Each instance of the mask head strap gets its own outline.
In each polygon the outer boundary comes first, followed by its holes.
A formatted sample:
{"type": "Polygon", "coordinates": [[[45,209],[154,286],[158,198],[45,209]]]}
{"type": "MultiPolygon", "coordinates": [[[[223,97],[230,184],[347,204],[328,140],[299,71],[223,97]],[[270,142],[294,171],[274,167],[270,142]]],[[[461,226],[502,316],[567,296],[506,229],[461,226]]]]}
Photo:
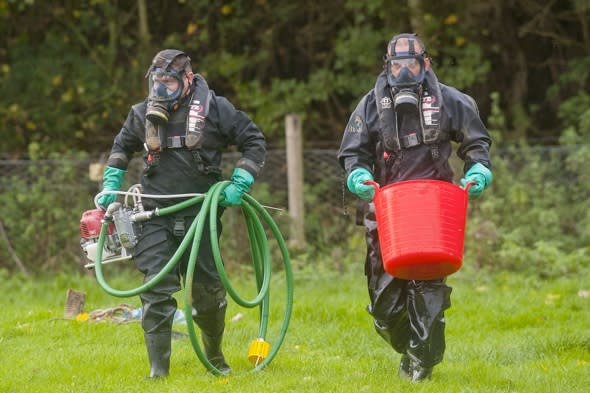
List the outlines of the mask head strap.
{"type": "MultiPolygon", "coordinates": [[[[425,67],[424,59],[426,56],[426,49],[421,39],[414,33],[404,33],[395,36],[391,39],[388,45],[387,51],[384,56],[384,62],[383,66],[389,82],[391,86],[401,87],[407,85],[408,87],[417,84],[421,83],[424,77],[425,67]],[[403,76],[393,77],[390,68],[392,61],[396,59],[409,59],[414,58],[419,62],[421,69],[419,75],[409,78],[403,76]],[[403,39],[407,42],[407,49],[403,51],[397,51],[398,42],[403,39]]],[[[401,73],[407,73],[406,70],[401,73]]]]}
{"type": "Polygon", "coordinates": [[[401,55],[422,56],[424,57],[428,55],[424,44],[417,34],[413,33],[404,33],[395,36],[391,39],[388,45],[387,52],[384,57],[387,59],[392,57],[401,55]],[[408,42],[408,52],[396,52],[397,42],[404,37],[408,42]],[[417,52],[415,42],[417,42],[421,48],[421,52],[417,52]]]}
{"type": "Polygon", "coordinates": [[[152,71],[158,68],[170,72],[175,72],[181,74],[184,72],[186,67],[191,61],[190,57],[183,52],[175,49],[166,49],[159,52],[153,59],[151,64],[146,73],[145,77],[147,78],[152,71]],[[178,57],[185,56],[186,58],[182,65],[177,65],[173,66],[173,64],[178,57]]]}

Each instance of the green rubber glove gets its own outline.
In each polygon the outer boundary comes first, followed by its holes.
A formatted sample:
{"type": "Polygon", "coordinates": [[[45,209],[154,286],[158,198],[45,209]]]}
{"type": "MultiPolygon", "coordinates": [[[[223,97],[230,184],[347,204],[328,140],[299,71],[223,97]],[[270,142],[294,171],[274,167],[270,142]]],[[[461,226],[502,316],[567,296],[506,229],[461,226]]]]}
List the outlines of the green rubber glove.
{"type": "MultiPolygon", "coordinates": [[[[107,166],[104,171],[103,176],[103,191],[117,191],[121,188],[126,171],[118,168],[107,166]]],[[[106,210],[107,207],[116,200],[117,196],[116,194],[104,194],[99,197],[97,202],[100,207],[106,210]]]]}
{"type": "Polygon", "coordinates": [[[479,197],[486,188],[491,184],[493,179],[493,175],[491,171],[481,163],[476,163],[466,172],[464,176],[461,180],[461,186],[465,187],[469,182],[475,182],[475,184],[469,187],[468,192],[470,197],[475,198],[479,197]]]}
{"type": "Polygon", "coordinates": [[[367,169],[363,168],[355,168],[349,175],[347,181],[347,186],[350,191],[355,194],[360,198],[366,201],[372,201],[374,197],[375,193],[375,189],[372,185],[363,184],[367,181],[371,181],[374,180],[373,176],[367,169]]]}
{"type": "Polygon", "coordinates": [[[247,171],[241,168],[235,168],[231,177],[231,183],[223,191],[223,199],[220,203],[220,205],[225,207],[230,206],[236,206],[241,204],[241,199],[243,194],[250,191],[250,188],[254,181],[254,177],[247,171]]]}

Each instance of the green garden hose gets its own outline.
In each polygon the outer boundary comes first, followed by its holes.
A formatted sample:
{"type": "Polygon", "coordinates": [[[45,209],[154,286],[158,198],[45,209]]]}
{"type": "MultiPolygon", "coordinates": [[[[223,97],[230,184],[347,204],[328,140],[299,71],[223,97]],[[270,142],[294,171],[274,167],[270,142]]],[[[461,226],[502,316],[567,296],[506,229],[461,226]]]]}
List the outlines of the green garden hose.
{"type": "MultiPolygon", "coordinates": [[[[192,281],[203,230],[207,218],[209,219],[211,246],[217,271],[227,292],[236,303],[246,308],[260,307],[260,317],[259,338],[252,342],[249,357],[255,365],[254,371],[260,370],[266,367],[276,355],[286,335],[292,310],[293,294],[293,276],[287,246],[278,227],[266,209],[248,194],[243,194],[241,206],[247,228],[251,258],[255,274],[256,284],[258,292],[254,299],[248,300],[241,297],[229,281],[222,261],[217,234],[217,213],[221,192],[231,182],[223,180],[213,185],[205,195],[194,197],[173,206],[154,211],[157,216],[165,216],[202,202],[199,213],[189,228],[184,238],[173,256],[159,273],[147,282],[136,288],[128,290],[117,290],[108,285],[102,271],[102,251],[109,223],[106,219],[102,225],[97,247],[97,259],[95,265],[96,278],[100,286],[108,293],[117,297],[130,297],[140,294],[153,287],[174,268],[187,248],[191,244],[189,259],[184,287],[184,311],[187,316],[192,316],[192,281]],[[272,350],[268,350],[269,345],[265,342],[269,315],[269,294],[271,267],[270,253],[268,241],[261,218],[271,230],[280,248],[287,282],[285,313],[278,336],[272,350]]],[[[206,368],[216,376],[225,374],[211,364],[201,349],[192,318],[187,319],[187,327],[193,348],[197,356],[206,368]]]]}

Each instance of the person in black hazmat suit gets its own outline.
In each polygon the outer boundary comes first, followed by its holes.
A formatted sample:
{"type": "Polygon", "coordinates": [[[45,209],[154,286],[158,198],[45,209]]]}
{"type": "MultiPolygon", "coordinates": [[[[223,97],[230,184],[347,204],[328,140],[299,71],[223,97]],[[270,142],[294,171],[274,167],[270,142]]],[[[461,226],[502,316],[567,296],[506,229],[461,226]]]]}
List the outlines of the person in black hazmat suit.
{"type": "MultiPolygon", "coordinates": [[[[120,190],[130,160],[135,152],[144,151],[145,167],[141,182],[144,194],[163,195],[205,193],[212,185],[221,180],[221,163],[222,149],[234,144],[242,154],[233,171],[230,184],[224,190],[221,206],[239,205],[244,192],[248,192],[265,161],[266,151],[265,137],[255,123],[244,113],[238,110],[224,97],[216,96],[201,75],[193,73],[190,58],[180,50],[166,49],[156,54],[147,72],[149,95],[145,101],[132,106],[120,132],[116,135],[103,177],[103,190],[120,190]]],[[[200,328],[206,356],[215,367],[224,373],[231,371],[223,356],[221,345],[225,325],[226,293],[216,270],[212,254],[208,225],[204,229],[194,275],[192,293],[193,319],[200,328]]],[[[172,323],[178,305],[172,295],[181,289],[180,278],[186,269],[189,253],[188,249],[177,267],[152,288],[140,295],[143,307],[142,326],[150,364],[150,378],[169,375],[172,323]]],[[[138,241],[134,249],[134,257],[137,268],[145,275],[144,283],[158,274],[176,251],[198,210],[193,206],[175,214],[154,218],[142,224],[138,241]]],[[[147,210],[169,206],[181,202],[183,198],[167,199],[143,197],[142,202],[147,210]]],[[[113,194],[102,194],[97,203],[105,209],[117,197],[113,194]]]]}
{"type": "MultiPolygon", "coordinates": [[[[470,198],[479,196],[492,180],[490,156],[491,139],[479,116],[476,104],[471,97],[438,81],[431,67],[431,60],[421,39],[415,34],[399,34],[390,39],[384,59],[384,70],[379,74],[374,88],[361,99],[351,116],[343,135],[338,158],[347,175],[347,188],[363,200],[371,202],[376,190],[365,181],[374,180],[381,186],[411,179],[434,179],[452,182],[454,174],[448,162],[452,151],[451,140],[458,143],[457,155],[464,161],[464,176],[460,183],[475,182],[468,190],[470,198]]],[[[445,284],[445,279],[429,280],[406,280],[394,277],[384,271],[379,247],[377,228],[373,203],[369,203],[364,216],[367,246],[365,269],[370,300],[368,310],[374,319],[374,326],[378,334],[402,356],[398,375],[417,381],[431,377],[433,367],[442,361],[445,348],[445,324],[444,311],[450,307],[451,288],[445,284]]]]}

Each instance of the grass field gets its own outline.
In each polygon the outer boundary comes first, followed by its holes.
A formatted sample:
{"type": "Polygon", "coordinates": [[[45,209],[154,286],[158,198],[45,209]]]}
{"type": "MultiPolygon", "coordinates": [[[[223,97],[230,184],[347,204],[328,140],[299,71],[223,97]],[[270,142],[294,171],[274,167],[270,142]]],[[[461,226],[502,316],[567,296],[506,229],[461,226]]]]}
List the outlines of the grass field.
{"type": "MultiPolygon", "coordinates": [[[[235,373],[228,377],[214,377],[207,373],[194,353],[184,325],[176,323],[175,330],[180,333],[174,341],[170,378],[154,381],[145,379],[148,368],[141,327],[137,321],[127,323],[63,320],[66,291],[70,288],[87,293],[85,312],[107,308],[124,303],[139,306],[139,298],[120,299],[106,294],[91,276],[47,276],[34,280],[0,274],[0,290],[4,294],[0,316],[0,392],[336,392],[589,392],[590,385],[590,275],[552,281],[537,281],[531,278],[505,275],[491,277],[464,270],[449,278],[448,283],[453,287],[452,306],[447,313],[447,350],[444,362],[435,368],[432,380],[416,385],[397,378],[398,357],[373,330],[371,320],[365,310],[367,298],[364,278],[360,264],[356,272],[341,274],[296,272],[294,308],[289,331],[279,353],[268,368],[261,372],[254,372],[246,357],[250,341],[256,338],[258,330],[258,310],[244,310],[230,300],[224,352],[235,373]]],[[[271,324],[267,338],[272,345],[284,312],[284,292],[283,275],[277,273],[272,282],[271,324]]],[[[140,277],[128,272],[110,282],[115,288],[126,289],[140,285],[140,277]]],[[[236,287],[253,296],[248,279],[236,280],[236,287]]],[[[182,295],[178,302],[182,309],[182,295]]]]}

